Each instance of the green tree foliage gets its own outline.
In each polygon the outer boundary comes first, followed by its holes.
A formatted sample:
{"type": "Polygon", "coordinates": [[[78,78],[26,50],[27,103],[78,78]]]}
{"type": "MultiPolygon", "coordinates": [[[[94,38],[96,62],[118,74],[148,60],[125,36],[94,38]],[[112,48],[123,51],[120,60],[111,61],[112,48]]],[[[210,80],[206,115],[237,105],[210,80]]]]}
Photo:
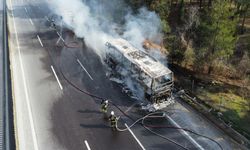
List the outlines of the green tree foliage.
{"type": "Polygon", "coordinates": [[[152,10],[159,14],[159,17],[160,15],[163,31],[164,33],[168,33],[170,32],[170,28],[168,22],[168,18],[170,11],[170,0],[151,0],[150,6],[149,6],[151,10],[152,10]]]}
{"type": "Polygon", "coordinates": [[[172,63],[174,62],[179,64],[183,61],[184,57],[185,47],[184,48],[181,42],[181,38],[173,34],[171,35],[169,35],[167,39],[168,40],[167,47],[169,50],[169,56],[172,63]]]}
{"type": "Polygon", "coordinates": [[[242,18],[241,33],[244,33],[244,29],[245,21],[246,17],[250,10],[250,0],[236,0],[237,8],[237,9],[236,13],[240,14],[240,15],[242,18]]]}
{"type": "Polygon", "coordinates": [[[161,18],[166,20],[167,19],[170,12],[170,2],[167,0],[153,0],[150,5],[150,9],[155,11],[159,14],[161,18]]]}
{"type": "Polygon", "coordinates": [[[185,9],[184,4],[184,0],[181,0],[179,6],[179,13],[178,18],[179,16],[179,22],[183,22],[184,20],[185,9]]]}
{"type": "Polygon", "coordinates": [[[141,6],[146,6],[146,7],[150,8],[150,5],[154,2],[159,0],[126,0],[125,2],[129,4],[135,12],[136,11],[138,10],[136,9],[143,7],[141,6]]]}
{"type": "Polygon", "coordinates": [[[237,40],[237,38],[235,34],[236,32],[237,19],[236,18],[232,19],[233,13],[234,12],[229,9],[230,1],[231,0],[214,0],[211,8],[207,8],[204,13],[202,13],[201,17],[201,21],[197,31],[197,37],[195,42],[196,44],[196,48],[195,52],[198,65],[202,65],[205,64],[209,66],[208,72],[209,74],[212,69],[212,64],[215,60],[220,59],[227,59],[233,54],[235,45],[237,40]]]}
{"type": "Polygon", "coordinates": [[[170,33],[171,30],[169,25],[167,21],[163,19],[162,18],[161,23],[162,29],[165,34],[170,33]]]}

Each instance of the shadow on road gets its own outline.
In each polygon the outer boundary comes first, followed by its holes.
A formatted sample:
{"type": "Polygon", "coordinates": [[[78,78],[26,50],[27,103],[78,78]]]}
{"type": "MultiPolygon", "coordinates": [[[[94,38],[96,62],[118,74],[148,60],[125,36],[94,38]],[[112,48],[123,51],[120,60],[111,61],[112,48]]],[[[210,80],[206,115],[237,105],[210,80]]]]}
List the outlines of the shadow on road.
{"type": "Polygon", "coordinates": [[[102,129],[107,128],[111,128],[109,126],[102,124],[81,124],[79,125],[83,128],[101,128],[102,129]]]}
{"type": "Polygon", "coordinates": [[[83,113],[85,114],[86,113],[94,113],[101,114],[101,112],[96,110],[91,110],[88,109],[84,110],[79,110],[76,112],[83,113]]]}

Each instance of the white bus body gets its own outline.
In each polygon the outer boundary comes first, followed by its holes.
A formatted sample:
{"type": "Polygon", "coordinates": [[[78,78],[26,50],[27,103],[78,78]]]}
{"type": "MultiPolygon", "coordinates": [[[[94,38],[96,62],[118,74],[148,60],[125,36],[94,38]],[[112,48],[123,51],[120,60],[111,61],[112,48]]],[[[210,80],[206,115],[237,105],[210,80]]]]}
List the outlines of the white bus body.
{"type": "Polygon", "coordinates": [[[106,45],[107,49],[106,50],[106,57],[105,59],[107,63],[112,69],[112,70],[116,70],[118,66],[123,68],[130,72],[131,77],[135,81],[139,83],[143,89],[144,93],[144,98],[151,102],[152,104],[156,104],[168,101],[171,98],[173,86],[173,72],[154,58],[147,53],[136,48],[127,41],[123,39],[116,39],[107,42],[106,45]]]}

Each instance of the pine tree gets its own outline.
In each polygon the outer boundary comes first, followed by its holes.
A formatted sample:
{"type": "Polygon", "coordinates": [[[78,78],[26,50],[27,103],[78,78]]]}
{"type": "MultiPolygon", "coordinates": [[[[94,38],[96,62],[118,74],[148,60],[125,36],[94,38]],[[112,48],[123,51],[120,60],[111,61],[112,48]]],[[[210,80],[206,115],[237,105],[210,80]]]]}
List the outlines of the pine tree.
{"type": "Polygon", "coordinates": [[[198,29],[196,42],[197,46],[196,53],[197,62],[205,64],[209,66],[208,73],[210,74],[213,68],[212,65],[215,60],[222,59],[226,59],[230,57],[233,53],[235,45],[237,38],[235,34],[236,32],[237,19],[236,18],[232,19],[233,13],[234,12],[229,9],[230,5],[230,0],[214,0],[211,8],[207,8],[207,9],[203,14],[201,18],[201,23],[198,29]]]}
{"type": "Polygon", "coordinates": [[[244,29],[245,21],[247,16],[247,12],[248,14],[250,10],[250,0],[236,0],[236,1],[238,8],[238,12],[236,12],[240,14],[242,18],[241,28],[241,32],[242,34],[244,33],[244,29]]]}

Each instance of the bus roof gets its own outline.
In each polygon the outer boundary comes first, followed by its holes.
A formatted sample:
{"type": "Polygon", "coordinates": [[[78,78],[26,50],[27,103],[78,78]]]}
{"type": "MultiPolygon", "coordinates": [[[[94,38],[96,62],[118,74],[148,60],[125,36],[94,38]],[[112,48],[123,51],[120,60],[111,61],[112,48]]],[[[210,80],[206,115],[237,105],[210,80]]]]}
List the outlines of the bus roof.
{"type": "Polygon", "coordinates": [[[164,75],[172,73],[172,71],[158,61],[154,58],[148,55],[149,54],[136,48],[127,41],[123,39],[115,39],[107,42],[110,45],[107,45],[113,47],[117,50],[121,53],[122,53],[124,57],[125,57],[131,62],[141,69],[148,75],[152,78],[157,78],[164,75]]]}

